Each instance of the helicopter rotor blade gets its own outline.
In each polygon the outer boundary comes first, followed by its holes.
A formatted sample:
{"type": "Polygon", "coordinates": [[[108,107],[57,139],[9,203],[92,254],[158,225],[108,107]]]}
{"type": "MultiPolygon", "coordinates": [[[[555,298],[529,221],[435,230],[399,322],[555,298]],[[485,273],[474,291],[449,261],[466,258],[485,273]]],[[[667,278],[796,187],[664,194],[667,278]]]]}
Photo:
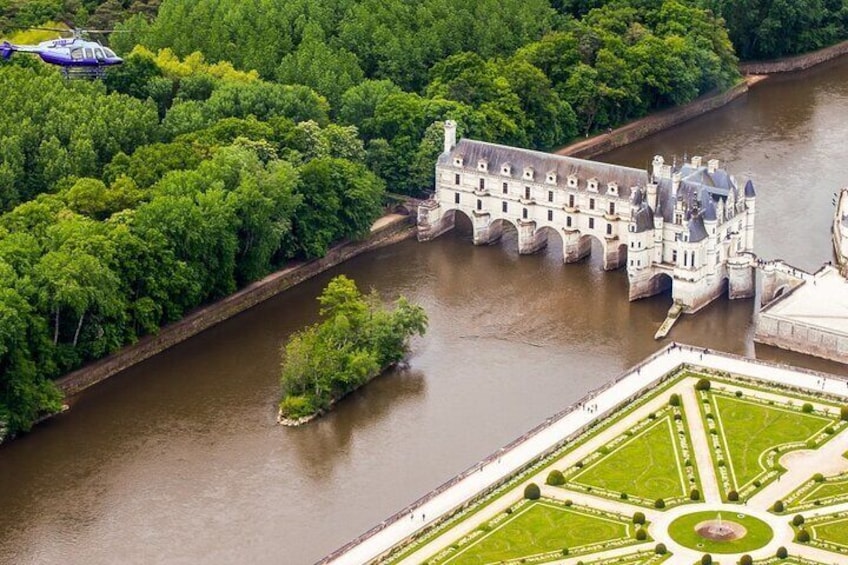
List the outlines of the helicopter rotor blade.
{"type": "Polygon", "coordinates": [[[52,31],[64,33],[72,32],[74,30],[72,29],[61,28],[51,27],[42,27],[38,26],[40,27],[32,27],[26,28],[33,30],[52,31]]]}
{"type": "Polygon", "coordinates": [[[85,33],[131,33],[131,30],[113,30],[88,29],[81,29],[80,32],[85,33]]]}

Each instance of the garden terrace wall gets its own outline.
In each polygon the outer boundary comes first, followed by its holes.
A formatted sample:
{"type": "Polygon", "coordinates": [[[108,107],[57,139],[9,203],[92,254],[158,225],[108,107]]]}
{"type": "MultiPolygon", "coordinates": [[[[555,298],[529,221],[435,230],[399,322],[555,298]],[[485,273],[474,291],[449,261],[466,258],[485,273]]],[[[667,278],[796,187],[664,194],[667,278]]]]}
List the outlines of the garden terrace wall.
{"type": "Polygon", "coordinates": [[[414,216],[393,215],[379,220],[369,237],[362,241],[347,241],[332,247],[324,257],[291,265],[266,277],[219,301],[196,310],[179,321],[162,328],[158,334],[147,336],[109,356],[66,375],[56,382],[65,395],[72,395],[98,383],[179,343],[264,301],[359,254],[413,237],[416,232],[414,216]]]}

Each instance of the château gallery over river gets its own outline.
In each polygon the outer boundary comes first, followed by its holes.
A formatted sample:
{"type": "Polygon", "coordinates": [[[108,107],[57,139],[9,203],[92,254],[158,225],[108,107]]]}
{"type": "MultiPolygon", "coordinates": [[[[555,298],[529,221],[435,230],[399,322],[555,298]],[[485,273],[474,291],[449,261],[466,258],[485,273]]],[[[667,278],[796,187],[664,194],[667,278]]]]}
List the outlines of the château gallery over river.
{"type": "MultiPolygon", "coordinates": [[[[425,244],[410,240],[355,258],[74,397],[72,409],[3,448],[0,464],[0,491],[0,562],[18,563],[145,563],[153,561],[223,563],[313,563],[664,345],[652,338],[672,302],[668,293],[630,303],[626,270],[605,271],[601,250],[574,264],[563,264],[563,248],[552,237],[544,252],[519,256],[517,234],[507,229],[499,246],[472,246],[472,226],[457,215],[457,229],[425,244]],[[279,348],[289,334],[317,320],[316,296],[331,277],[342,273],[390,298],[402,293],[425,308],[431,321],[427,336],[415,342],[409,369],[378,378],[340,403],[331,413],[307,426],[287,429],[276,425],[273,402],[278,390],[279,348]]],[[[832,195],[848,180],[843,148],[848,147],[848,58],[844,57],[811,70],[768,80],[724,108],[598,158],[607,162],[647,171],[655,155],[713,157],[739,179],[752,179],[757,188],[755,253],[813,271],[831,258],[832,195]]],[[[722,297],[676,325],[671,338],[694,345],[844,374],[845,366],[753,344],[751,337],[756,298],[730,301],[722,297]]]]}

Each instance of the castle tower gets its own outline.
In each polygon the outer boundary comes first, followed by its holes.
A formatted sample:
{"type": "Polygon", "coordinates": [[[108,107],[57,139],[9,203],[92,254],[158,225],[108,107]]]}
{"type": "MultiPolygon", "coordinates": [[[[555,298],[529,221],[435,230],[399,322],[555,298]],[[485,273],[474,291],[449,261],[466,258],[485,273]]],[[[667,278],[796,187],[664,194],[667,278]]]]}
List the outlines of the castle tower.
{"type": "Polygon", "coordinates": [[[453,148],[456,144],[456,133],[457,125],[455,121],[451,120],[446,120],[444,124],[444,146],[443,153],[449,153],[453,148]]]}

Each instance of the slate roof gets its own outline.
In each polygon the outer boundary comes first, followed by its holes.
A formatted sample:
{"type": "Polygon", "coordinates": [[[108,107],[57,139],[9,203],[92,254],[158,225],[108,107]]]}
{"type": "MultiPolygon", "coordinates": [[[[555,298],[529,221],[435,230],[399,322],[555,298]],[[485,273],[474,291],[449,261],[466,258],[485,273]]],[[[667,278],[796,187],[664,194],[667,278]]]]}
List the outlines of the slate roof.
{"type": "Polygon", "coordinates": [[[630,198],[632,187],[644,187],[649,181],[648,173],[644,170],[537,151],[506,146],[462,138],[450,152],[441,154],[438,160],[439,166],[453,166],[455,156],[463,156],[463,168],[476,171],[479,161],[483,160],[487,161],[489,174],[500,175],[503,164],[511,165],[510,177],[517,180],[522,180],[525,167],[532,167],[536,173],[535,182],[544,182],[544,176],[551,171],[557,173],[557,186],[565,186],[568,175],[574,175],[579,179],[578,190],[586,190],[586,180],[593,178],[598,179],[598,193],[606,194],[608,183],[615,182],[618,186],[618,197],[623,198],[630,198]]]}

